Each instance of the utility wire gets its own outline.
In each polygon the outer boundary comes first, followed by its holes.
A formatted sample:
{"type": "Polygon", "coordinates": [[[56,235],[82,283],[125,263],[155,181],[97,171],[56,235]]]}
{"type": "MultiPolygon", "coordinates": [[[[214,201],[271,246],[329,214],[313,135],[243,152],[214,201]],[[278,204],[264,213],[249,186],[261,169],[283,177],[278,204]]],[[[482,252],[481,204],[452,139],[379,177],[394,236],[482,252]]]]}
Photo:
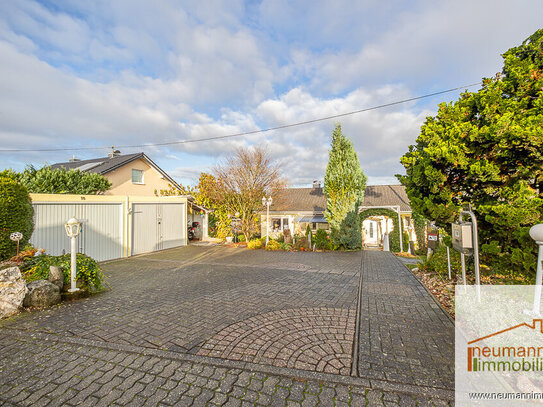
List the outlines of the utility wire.
{"type": "MultiPolygon", "coordinates": [[[[238,137],[251,135],[305,125],[360,113],[397,105],[418,100],[456,91],[462,89],[468,88],[482,84],[482,82],[478,82],[433,93],[384,104],[358,110],[294,123],[277,126],[264,129],[219,136],[215,136],[196,139],[190,139],[167,142],[117,146],[114,148],[134,148],[156,146],[164,146],[193,143],[238,137]]],[[[111,148],[110,146],[106,147],[86,147],[64,148],[28,149],[0,149],[0,152],[38,152],[69,151],[95,150],[111,148]]]]}

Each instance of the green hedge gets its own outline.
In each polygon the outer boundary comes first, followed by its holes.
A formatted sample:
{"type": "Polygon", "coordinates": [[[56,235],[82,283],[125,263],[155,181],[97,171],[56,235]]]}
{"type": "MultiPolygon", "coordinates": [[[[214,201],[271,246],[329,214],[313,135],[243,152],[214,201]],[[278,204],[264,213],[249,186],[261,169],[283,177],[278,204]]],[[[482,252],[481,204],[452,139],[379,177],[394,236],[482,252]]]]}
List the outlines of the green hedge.
{"type": "Polygon", "coordinates": [[[0,260],[8,259],[16,255],[17,246],[16,242],[10,240],[10,234],[14,232],[18,232],[22,233],[23,237],[19,244],[21,249],[26,246],[32,234],[34,227],[33,217],[34,213],[30,197],[25,187],[12,178],[4,177],[0,177],[0,260]]]}

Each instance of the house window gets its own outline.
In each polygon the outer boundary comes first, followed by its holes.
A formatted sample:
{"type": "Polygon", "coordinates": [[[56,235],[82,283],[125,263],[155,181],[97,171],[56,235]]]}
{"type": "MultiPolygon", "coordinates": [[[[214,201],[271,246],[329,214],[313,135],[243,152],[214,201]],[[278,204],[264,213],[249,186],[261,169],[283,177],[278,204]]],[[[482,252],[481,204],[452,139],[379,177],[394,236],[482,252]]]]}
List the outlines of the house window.
{"type": "Polygon", "coordinates": [[[275,232],[281,232],[286,229],[289,229],[289,219],[288,217],[284,217],[282,218],[272,218],[272,231],[275,232]]]}
{"type": "Polygon", "coordinates": [[[132,183],[137,184],[142,184],[144,183],[143,174],[143,170],[132,169],[132,183]]]}
{"type": "Polygon", "coordinates": [[[282,218],[282,230],[290,229],[289,228],[289,219],[287,218],[282,218]]]}

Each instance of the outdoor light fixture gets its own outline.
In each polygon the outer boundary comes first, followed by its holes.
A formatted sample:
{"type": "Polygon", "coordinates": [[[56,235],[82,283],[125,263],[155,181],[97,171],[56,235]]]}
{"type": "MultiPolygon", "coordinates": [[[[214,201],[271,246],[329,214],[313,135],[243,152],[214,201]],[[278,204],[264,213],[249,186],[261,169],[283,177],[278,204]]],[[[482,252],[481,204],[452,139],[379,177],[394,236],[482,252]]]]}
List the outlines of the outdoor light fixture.
{"type": "Polygon", "coordinates": [[[265,196],[262,198],[262,202],[263,206],[267,206],[267,216],[266,221],[267,219],[266,225],[267,223],[266,234],[266,247],[269,241],[269,210],[271,203],[272,205],[272,200],[271,196],[267,198],[265,196]]]}
{"type": "Polygon", "coordinates": [[[81,223],[75,218],[70,218],[65,224],[65,228],[67,236],[71,238],[71,287],[67,292],[74,292],[79,290],[76,286],[76,268],[77,270],[76,259],[77,250],[76,243],[76,239],[79,234],[81,230],[81,223]]]}
{"type": "Polygon", "coordinates": [[[541,224],[537,224],[530,228],[529,234],[535,241],[538,246],[538,255],[536,276],[534,296],[534,302],[532,312],[535,315],[540,315],[541,297],[542,290],[543,258],[543,223],[541,224]]]}
{"type": "Polygon", "coordinates": [[[10,234],[10,240],[15,241],[16,241],[17,245],[17,257],[19,254],[19,247],[20,241],[23,237],[23,234],[19,232],[15,232],[10,234]]]}

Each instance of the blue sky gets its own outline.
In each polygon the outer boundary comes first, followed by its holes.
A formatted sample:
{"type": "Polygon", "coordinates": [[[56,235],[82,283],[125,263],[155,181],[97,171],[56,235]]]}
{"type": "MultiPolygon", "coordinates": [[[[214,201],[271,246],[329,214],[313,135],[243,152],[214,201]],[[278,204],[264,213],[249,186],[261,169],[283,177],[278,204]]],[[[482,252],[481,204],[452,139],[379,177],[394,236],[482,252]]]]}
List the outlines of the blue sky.
{"type": "MultiPolygon", "coordinates": [[[[256,130],[347,112],[464,85],[493,75],[501,69],[501,53],[521,42],[540,27],[543,6],[539,0],[501,1],[310,1],[140,1],[136,0],[60,1],[0,0],[0,149],[74,148],[70,151],[39,153],[0,153],[1,168],[22,169],[27,163],[37,165],[65,161],[73,155],[83,159],[107,155],[107,147],[202,138],[256,130]],[[87,146],[105,147],[98,150],[77,150],[87,146]]],[[[335,120],[240,138],[167,147],[121,148],[122,154],[143,151],[182,184],[194,184],[200,172],[209,170],[238,146],[265,145],[281,164],[285,176],[293,186],[304,186],[324,176],[331,132],[335,120]]],[[[402,171],[399,158],[415,140],[424,118],[435,113],[438,102],[455,100],[460,92],[341,118],[344,133],[352,139],[370,184],[396,182],[393,175],[402,171]]]]}

